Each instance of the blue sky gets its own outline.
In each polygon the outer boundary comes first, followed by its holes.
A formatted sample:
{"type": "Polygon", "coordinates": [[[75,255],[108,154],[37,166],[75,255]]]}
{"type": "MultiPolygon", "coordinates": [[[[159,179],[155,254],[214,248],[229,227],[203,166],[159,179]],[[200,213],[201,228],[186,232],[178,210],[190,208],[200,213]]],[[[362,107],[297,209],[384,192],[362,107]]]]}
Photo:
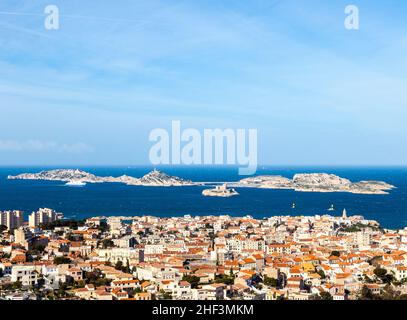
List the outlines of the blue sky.
{"type": "Polygon", "coordinates": [[[406,165],[407,117],[407,3],[401,0],[379,1],[254,0],[248,1],[225,0],[209,1],[66,1],[1,1],[0,7],[0,165],[115,164],[148,164],[149,132],[158,127],[169,128],[172,120],[181,120],[184,128],[257,128],[259,141],[258,156],[261,164],[298,165],[406,165]],[[349,4],[358,5],[360,12],[360,31],[350,31],[344,28],[344,8],[349,4]],[[61,14],[59,30],[44,30],[44,7],[50,4],[58,5],[61,14]]]}

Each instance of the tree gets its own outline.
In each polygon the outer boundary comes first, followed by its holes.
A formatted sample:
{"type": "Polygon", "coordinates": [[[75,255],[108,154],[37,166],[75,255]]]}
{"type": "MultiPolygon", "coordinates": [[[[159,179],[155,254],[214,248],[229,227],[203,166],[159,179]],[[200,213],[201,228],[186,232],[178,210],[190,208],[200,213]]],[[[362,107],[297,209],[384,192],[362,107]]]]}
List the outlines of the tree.
{"type": "Polygon", "coordinates": [[[22,283],[19,281],[17,281],[13,283],[12,286],[12,290],[18,290],[22,288],[22,283]]]}
{"type": "Polygon", "coordinates": [[[109,226],[108,225],[105,221],[101,221],[98,227],[98,230],[102,232],[105,232],[109,230],[109,226]]]}
{"type": "Polygon", "coordinates": [[[328,292],[321,292],[320,295],[322,300],[333,300],[333,296],[328,292]]]}
{"type": "Polygon", "coordinates": [[[360,299],[363,300],[373,300],[374,297],[372,292],[367,286],[363,286],[361,292],[360,299]]]}
{"type": "Polygon", "coordinates": [[[234,275],[230,276],[224,274],[222,275],[216,275],[215,278],[215,283],[223,283],[227,285],[231,285],[234,284],[234,279],[235,279],[234,275]]]}
{"type": "Polygon", "coordinates": [[[331,252],[331,256],[341,257],[340,256],[340,252],[335,250],[331,252]]]}
{"type": "Polygon", "coordinates": [[[380,278],[384,277],[387,273],[387,270],[383,268],[377,267],[374,270],[374,274],[379,278],[380,278]]]}
{"type": "Polygon", "coordinates": [[[63,256],[59,256],[54,258],[54,264],[58,265],[61,264],[69,264],[71,261],[71,259],[67,257],[63,256]]]}
{"type": "Polygon", "coordinates": [[[163,301],[164,300],[172,300],[172,295],[170,293],[166,292],[163,290],[160,291],[163,301]]]}
{"type": "Polygon", "coordinates": [[[374,270],[374,273],[378,279],[379,278],[383,283],[391,283],[394,279],[394,278],[392,274],[388,274],[386,269],[378,267],[377,266],[374,270]]]}
{"type": "Polygon", "coordinates": [[[191,288],[195,289],[197,288],[200,281],[200,278],[196,276],[190,275],[186,275],[184,276],[183,276],[182,280],[185,281],[189,282],[191,284],[191,288]]]}
{"type": "Polygon", "coordinates": [[[326,277],[325,272],[321,269],[322,270],[318,270],[317,272],[321,277],[321,279],[325,279],[326,277]]]}
{"type": "Polygon", "coordinates": [[[0,233],[2,233],[8,229],[7,226],[3,225],[0,225],[0,233]]]}
{"type": "Polygon", "coordinates": [[[332,295],[328,292],[322,292],[319,294],[315,294],[311,295],[310,299],[313,300],[333,300],[333,299],[332,295]]]}
{"type": "Polygon", "coordinates": [[[265,285],[273,287],[277,287],[278,285],[278,280],[274,278],[266,276],[264,276],[263,282],[265,285]]]}
{"type": "Polygon", "coordinates": [[[122,270],[123,265],[122,261],[118,260],[115,265],[115,269],[118,270],[122,270]]]}
{"type": "Polygon", "coordinates": [[[32,250],[34,251],[43,252],[45,249],[45,245],[43,245],[38,243],[34,245],[33,244],[32,250]]]}
{"type": "Polygon", "coordinates": [[[56,228],[57,227],[68,227],[71,229],[78,229],[79,226],[83,226],[85,225],[85,221],[83,220],[57,220],[52,222],[41,224],[40,227],[41,229],[46,230],[52,230],[56,228]]]}
{"type": "Polygon", "coordinates": [[[99,271],[98,273],[96,269],[95,271],[89,272],[85,272],[84,277],[85,281],[88,283],[92,283],[92,284],[96,282],[100,277],[99,271]]]}
{"type": "Polygon", "coordinates": [[[105,249],[109,248],[114,246],[114,242],[112,240],[108,239],[104,239],[102,242],[102,247],[105,249]]]}

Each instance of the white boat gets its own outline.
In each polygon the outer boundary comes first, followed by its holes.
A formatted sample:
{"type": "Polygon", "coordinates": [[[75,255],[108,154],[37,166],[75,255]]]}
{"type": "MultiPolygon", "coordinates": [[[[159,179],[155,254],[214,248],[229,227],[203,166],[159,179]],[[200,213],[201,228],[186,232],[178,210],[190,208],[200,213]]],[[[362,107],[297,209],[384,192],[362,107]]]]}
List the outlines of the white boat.
{"type": "Polygon", "coordinates": [[[334,205],[332,204],[330,208],[329,207],[328,211],[335,211],[334,205]]]}
{"type": "Polygon", "coordinates": [[[72,180],[72,181],[67,182],[65,185],[68,186],[78,186],[76,187],[82,186],[86,186],[86,183],[85,182],[72,180]]]}

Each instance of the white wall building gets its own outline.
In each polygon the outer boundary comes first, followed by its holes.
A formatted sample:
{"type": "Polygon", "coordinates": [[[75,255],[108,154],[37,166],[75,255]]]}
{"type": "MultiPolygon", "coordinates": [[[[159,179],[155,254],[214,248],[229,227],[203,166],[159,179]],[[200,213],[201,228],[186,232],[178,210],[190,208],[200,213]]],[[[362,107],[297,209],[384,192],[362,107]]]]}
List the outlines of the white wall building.
{"type": "Polygon", "coordinates": [[[29,266],[15,265],[17,266],[13,266],[11,273],[11,282],[17,282],[17,281],[21,282],[23,286],[31,286],[37,284],[38,278],[38,274],[35,268],[35,266],[29,266]]]}
{"type": "Polygon", "coordinates": [[[32,212],[29,216],[29,226],[31,227],[35,227],[40,225],[41,224],[50,223],[55,221],[61,218],[62,214],[58,213],[51,209],[45,208],[41,208],[36,212],[32,212]]]}

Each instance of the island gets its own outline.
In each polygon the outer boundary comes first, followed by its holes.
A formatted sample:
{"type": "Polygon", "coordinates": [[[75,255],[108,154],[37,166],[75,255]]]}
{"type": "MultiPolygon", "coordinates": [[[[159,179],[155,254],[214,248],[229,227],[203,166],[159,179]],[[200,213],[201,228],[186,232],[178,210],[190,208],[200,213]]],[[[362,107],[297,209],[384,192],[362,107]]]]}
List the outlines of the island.
{"type": "Polygon", "coordinates": [[[77,169],[54,169],[56,170],[43,171],[36,173],[25,173],[14,176],[8,176],[8,179],[35,180],[57,181],[81,183],[83,184],[88,183],[123,183],[127,185],[142,186],[188,186],[199,185],[199,183],[195,183],[189,180],[186,180],[175,176],[171,176],[158,170],[154,170],[140,178],[137,178],[125,175],[117,177],[107,176],[102,177],[77,169]]]}
{"type": "Polygon", "coordinates": [[[388,194],[388,191],[396,187],[381,181],[368,181],[352,182],[349,180],[332,174],[320,173],[308,173],[306,174],[297,174],[291,179],[281,176],[276,176],[268,175],[245,178],[234,184],[235,187],[251,187],[267,189],[291,189],[300,192],[347,192],[357,194],[388,194]]]}
{"type": "Polygon", "coordinates": [[[205,196],[218,197],[230,197],[235,196],[240,194],[235,190],[235,189],[227,187],[227,184],[224,184],[220,186],[217,186],[213,189],[206,189],[202,191],[202,194],[205,196]]]}
{"type": "MultiPolygon", "coordinates": [[[[380,181],[366,181],[352,182],[349,180],[333,174],[321,173],[305,173],[300,174],[295,174],[292,179],[277,175],[267,175],[251,177],[240,180],[236,182],[223,182],[224,186],[218,186],[213,189],[204,190],[205,195],[227,197],[239,194],[233,189],[227,189],[227,185],[237,188],[241,188],[248,187],[266,189],[287,189],[294,190],[298,192],[345,192],[357,194],[368,194],[381,195],[386,194],[396,186],[380,181]]],[[[124,175],[118,177],[106,176],[101,177],[78,169],[54,169],[56,170],[43,171],[36,173],[25,173],[14,176],[8,176],[8,179],[39,180],[56,181],[63,181],[71,184],[102,183],[122,183],[127,185],[140,186],[191,186],[214,185],[214,183],[204,182],[195,182],[178,177],[169,175],[165,173],[155,169],[147,174],[140,178],[124,175]]]]}

